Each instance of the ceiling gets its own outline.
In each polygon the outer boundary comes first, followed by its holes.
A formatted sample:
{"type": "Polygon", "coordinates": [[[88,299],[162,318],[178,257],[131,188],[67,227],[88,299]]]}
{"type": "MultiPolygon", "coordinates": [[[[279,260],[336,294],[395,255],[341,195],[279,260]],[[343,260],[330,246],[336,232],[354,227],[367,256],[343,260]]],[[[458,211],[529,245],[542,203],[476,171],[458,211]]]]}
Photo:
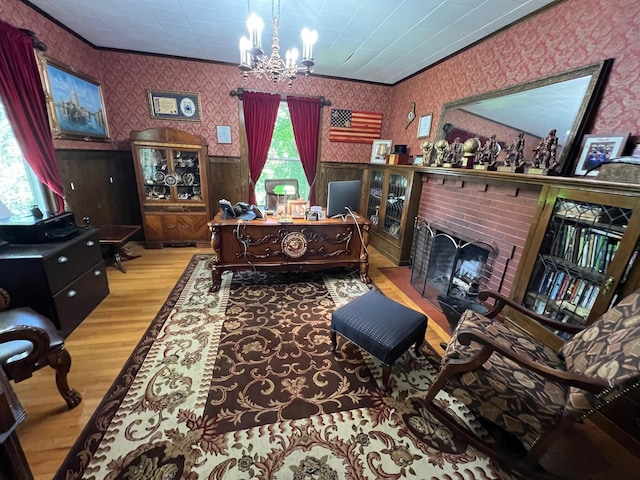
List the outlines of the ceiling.
{"type": "MultiPolygon", "coordinates": [[[[319,75],[374,82],[391,85],[396,83],[557,0],[281,0],[280,39],[281,54],[291,47],[302,48],[300,33],[303,27],[317,30],[319,38],[314,48],[315,73],[319,75]]],[[[246,17],[254,10],[266,23],[262,39],[264,51],[270,51],[272,31],[272,0],[25,0],[96,47],[174,56],[239,64],[239,41],[246,31],[246,17]]]]}

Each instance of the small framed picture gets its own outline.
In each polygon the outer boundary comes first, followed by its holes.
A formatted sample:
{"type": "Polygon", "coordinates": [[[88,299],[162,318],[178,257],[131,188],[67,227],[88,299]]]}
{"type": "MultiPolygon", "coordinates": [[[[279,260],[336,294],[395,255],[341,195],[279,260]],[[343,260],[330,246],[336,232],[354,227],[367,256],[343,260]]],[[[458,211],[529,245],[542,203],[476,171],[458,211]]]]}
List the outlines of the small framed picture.
{"type": "Polygon", "coordinates": [[[574,176],[595,176],[598,172],[595,167],[604,162],[620,156],[621,155],[629,137],[629,132],[622,134],[586,135],[583,138],[582,149],[574,172],[574,176]]]}
{"type": "Polygon", "coordinates": [[[387,157],[391,152],[392,140],[374,140],[373,143],[370,163],[385,164],[387,163],[387,157]]]}
{"type": "Polygon", "coordinates": [[[418,125],[418,131],[417,138],[429,137],[431,128],[432,120],[432,114],[428,114],[420,117],[418,125]]]}
{"type": "Polygon", "coordinates": [[[307,212],[310,208],[310,202],[306,200],[287,200],[287,214],[293,218],[305,218],[307,212]]]}
{"type": "Polygon", "coordinates": [[[413,160],[413,165],[420,166],[424,165],[424,160],[423,156],[415,156],[413,160]]]}

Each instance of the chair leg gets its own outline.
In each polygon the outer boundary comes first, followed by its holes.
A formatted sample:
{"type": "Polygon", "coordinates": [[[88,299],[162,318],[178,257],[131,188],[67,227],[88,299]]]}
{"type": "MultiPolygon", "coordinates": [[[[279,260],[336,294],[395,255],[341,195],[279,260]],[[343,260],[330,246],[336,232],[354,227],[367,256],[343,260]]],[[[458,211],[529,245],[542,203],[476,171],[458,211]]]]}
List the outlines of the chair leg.
{"type": "Polygon", "coordinates": [[[56,371],[56,384],[59,392],[68,405],[69,409],[73,409],[75,407],[81,402],[82,398],[81,394],[76,390],[69,387],[67,379],[67,376],[71,366],[71,357],[62,344],[48,352],[47,357],[49,365],[56,371]]]}
{"type": "Polygon", "coordinates": [[[335,352],[337,347],[337,336],[336,331],[332,329],[330,332],[330,336],[332,344],[332,352],[335,352]]]}

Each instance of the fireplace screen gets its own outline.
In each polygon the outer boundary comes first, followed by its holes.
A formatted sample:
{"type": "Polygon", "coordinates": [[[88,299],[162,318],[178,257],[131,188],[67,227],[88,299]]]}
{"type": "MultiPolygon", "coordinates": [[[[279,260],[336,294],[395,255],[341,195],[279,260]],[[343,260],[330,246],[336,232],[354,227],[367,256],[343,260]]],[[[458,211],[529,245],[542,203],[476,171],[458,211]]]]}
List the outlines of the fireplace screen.
{"type": "Polygon", "coordinates": [[[435,300],[439,295],[461,299],[475,298],[479,291],[487,287],[490,279],[493,263],[498,250],[489,243],[480,240],[470,241],[456,236],[423,222],[422,225],[416,222],[411,269],[411,282],[424,298],[435,300]]]}

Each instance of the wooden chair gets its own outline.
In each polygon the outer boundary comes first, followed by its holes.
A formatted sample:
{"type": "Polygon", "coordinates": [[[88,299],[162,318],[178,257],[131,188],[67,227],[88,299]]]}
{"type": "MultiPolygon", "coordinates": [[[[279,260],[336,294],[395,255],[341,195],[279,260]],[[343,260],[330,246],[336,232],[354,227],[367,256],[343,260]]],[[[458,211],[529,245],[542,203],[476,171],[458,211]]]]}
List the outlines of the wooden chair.
{"type": "Polygon", "coordinates": [[[267,209],[275,209],[280,204],[286,205],[288,200],[295,200],[299,199],[299,184],[297,179],[267,179],[265,182],[265,187],[267,203],[267,209]]]}
{"type": "Polygon", "coordinates": [[[71,364],[71,358],[65,347],[63,338],[50,320],[27,307],[9,309],[10,297],[6,291],[0,288],[0,364],[8,379],[19,382],[31,377],[34,371],[48,365],[56,371],[56,386],[70,409],[76,407],[81,401],[81,394],[68,386],[67,377],[71,364]]]}
{"type": "Polygon", "coordinates": [[[462,316],[443,355],[441,371],[430,388],[426,398],[429,411],[458,435],[480,450],[518,469],[527,471],[528,478],[547,477],[538,464],[541,457],[566,428],[625,396],[635,395],[640,385],[640,289],[621,301],[593,323],[584,328],[550,320],[513,302],[500,294],[484,291],[479,294],[479,300],[495,299],[494,305],[485,315],[468,309],[462,316]],[[520,329],[508,326],[499,316],[505,305],[552,329],[576,334],[556,351],[520,329]],[[489,442],[462,425],[450,414],[448,401],[436,398],[441,389],[462,402],[493,437],[494,442],[489,442]]]}

